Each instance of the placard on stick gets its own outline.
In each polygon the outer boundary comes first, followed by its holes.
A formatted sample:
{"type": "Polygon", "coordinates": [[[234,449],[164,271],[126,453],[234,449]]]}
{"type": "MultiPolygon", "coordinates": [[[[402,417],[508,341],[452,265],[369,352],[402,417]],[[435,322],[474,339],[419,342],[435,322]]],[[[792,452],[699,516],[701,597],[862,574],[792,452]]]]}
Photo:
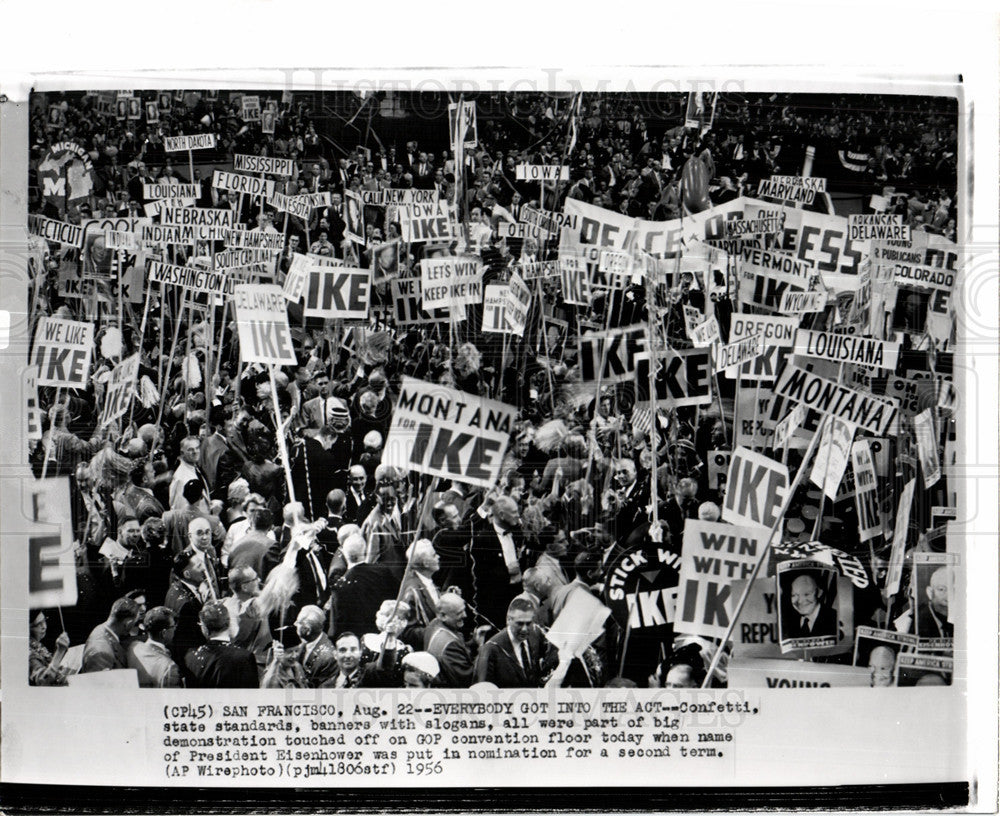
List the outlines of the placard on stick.
{"type": "Polygon", "coordinates": [[[37,385],[76,388],[86,386],[89,373],[93,346],[93,327],[91,323],[57,319],[50,317],[42,317],[36,331],[32,362],[38,369],[37,385]]]}
{"type": "Polygon", "coordinates": [[[254,362],[283,365],[296,363],[287,315],[287,302],[280,286],[270,284],[242,284],[235,287],[232,299],[235,308],[239,336],[241,357],[244,362],[254,362]]]}
{"type": "Polygon", "coordinates": [[[381,462],[408,471],[415,471],[484,487],[490,487],[496,482],[518,409],[500,402],[476,396],[441,385],[404,377],[381,462]]]}

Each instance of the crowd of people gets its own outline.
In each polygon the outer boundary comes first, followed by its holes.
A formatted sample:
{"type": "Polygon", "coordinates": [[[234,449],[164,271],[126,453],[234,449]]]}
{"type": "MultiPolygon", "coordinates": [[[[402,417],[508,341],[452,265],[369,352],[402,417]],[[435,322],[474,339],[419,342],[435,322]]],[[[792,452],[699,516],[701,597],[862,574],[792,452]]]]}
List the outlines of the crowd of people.
{"type": "MultiPolygon", "coordinates": [[[[719,521],[726,484],[709,476],[711,452],[733,448],[732,398],[642,415],[631,382],[583,393],[574,378],[575,341],[586,327],[646,322],[653,308],[643,284],[581,306],[564,302],[557,278],[541,282],[522,338],[480,332],[482,304],[468,306],[465,321],[399,325],[388,283],[374,286],[370,319],[352,325],[306,316],[294,301],[287,309],[297,363],[270,373],[264,364],[241,364],[237,325],[222,303],[198,296],[186,309],[178,289],[159,288],[141,321],[109,296],[99,304],[64,294],[59,279],[90,267],[95,278],[110,274],[112,259],[99,240],[81,250],[45,242],[34,276],[31,314],[94,323],[94,358],[87,388],[38,390],[45,431],[29,451],[35,475],[70,479],[79,601],[70,609],[31,611],[30,681],[61,686],[74,673],[133,668],[142,687],[504,687],[725,684],[727,647],[707,638],[668,634],[645,640],[612,616],[585,652],[568,661],[544,636],[576,592],[602,599],[610,567],[628,550],[651,541],[679,555],[687,519],[719,521]],[[404,375],[514,405],[518,420],[492,488],[441,480],[382,461],[404,375]],[[126,416],[102,426],[98,421],[110,373],[118,361],[140,353],[135,393],[126,416]],[[103,353],[107,337],[120,338],[118,353],[103,353]],[[565,329],[561,338],[545,330],[550,317],[565,329]],[[65,654],[81,645],[79,662],[70,667],[65,654]]],[[[449,248],[403,241],[391,207],[364,206],[364,242],[349,238],[345,195],[389,188],[435,190],[464,228],[458,248],[483,260],[485,285],[506,282],[513,271],[559,256],[554,242],[499,238],[498,224],[517,221],[525,205],[558,213],[568,197],[636,218],[669,221],[689,211],[681,181],[692,158],[710,166],[710,205],[731,201],[771,174],[801,172],[800,146],[819,140],[867,151],[868,194],[910,191],[891,202],[914,228],[954,237],[956,116],[900,103],[888,116],[858,103],[820,109],[792,98],[720,100],[716,127],[701,134],[646,110],[626,95],[584,94],[575,110],[569,100],[526,96],[479,123],[479,142],[458,165],[443,116],[440,142],[427,146],[402,134],[395,143],[332,153],[320,118],[294,96],[277,102],[274,134],[244,122],[231,94],[188,93],[162,100],[158,123],[120,120],[90,95],[37,96],[31,131],[34,213],[80,225],[101,217],[146,215],[145,182],[200,184],[196,207],[233,208],[250,230],[285,235],[284,247],[257,279],[283,285],[298,253],[373,268],[378,246],[398,241],[397,276],[419,276],[419,262],[449,248]],[[303,219],[213,188],[211,167],[231,167],[233,153],[292,158],[292,178],[276,178],[287,194],[330,192],[330,201],[303,219]],[[37,173],[53,144],[77,142],[92,158],[91,183],[74,196],[48,197],[37,173]],[[183,154],[163,153],[164,135],[216,133],[217,146],[190,178],[183,154]],[[547,185],[516,180],[517,164],[569,164],[570,181],[547,185]]],[[[814,537],[866,561],[873,590],[854,599],[854,623],[881,625],[915,613],[903,592],[887,610],[874,585],[888,552],[876,554],[839,520],[822,516],[814,537]]],[[[684,306],[713,307],[726,336],[733,304],[728,297],[706,298],[688,275],[658,304],[671,341],[684,345],[684,306]]],[[[207,266],[221,243],[143,248],[141,258],[207,266]]],[[[937,597],[941,638],[952,636],[937,597]]]]}

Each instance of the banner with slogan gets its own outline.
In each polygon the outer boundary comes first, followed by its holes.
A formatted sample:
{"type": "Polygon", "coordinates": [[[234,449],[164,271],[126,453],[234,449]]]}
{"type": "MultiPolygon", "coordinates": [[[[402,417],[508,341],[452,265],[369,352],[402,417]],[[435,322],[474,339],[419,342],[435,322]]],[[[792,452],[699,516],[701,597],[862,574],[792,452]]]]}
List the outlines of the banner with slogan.
{"type": "Polygon", "coordinates": [[[832,380],[818,376],[797,366],[787,365],[775,387],[775,394],[785,399],[805,404],[807,408],[823,413],[831,414],[875,435],[884,436],[898,415],[898,402],[893,399],[881,397],[847,388],[832,380]]]}
{"type": "Polygon", "coordinates": [[[233,171],[257,174],[261,173],[289,177],[294,174],[294,163],[292,159],[242,154],[234,154],[233,171]]]}
{"type": "Polygon", "coordinates": [[[743,447],[738,447],[731,455],[725,498],[722,509],[723,520],[739,525],[754,525],[769,528],[779,520],[778,514],[791,482],[787,467],[779,462],[743,447]]]}
{"type": "Polygon", "coordinates": [[[533,293],[517,272],[513,272],[508,283],[506,317],[513,326],[513,331],[518,334],[523,334],[527,324],[527,319],[533,293]]]}
{"type": "Polygon", "coordinates": [[[215,133],[206,133],[204,134],[196,134],[176,136],[167,136],[163,137],[163,148],[165,152],[174,152],[200,149],[215,148],[217,144],[215,133]]]}
{"type": "Polygon", "coordinates": [[[408,471],[415,471],[489,489],[496,482],[518,412],[515,407],[437,384],[404,377],[383,452],[382,463],[408,471]]]}
{"type": "Polygon", "coordinates": [[[260,122],[261,118],[261,108],[259,95],[246,95],[241,98],[241,119],[245,122],[260,122]]]}
{"type": "Polygon", "coordinates": [[[201,192],[199,184],[180,183],[143,183],[143,198],[156,200],[169,199],[199,199],[201,192]]]}
{"type": "Polygon", "coordinates": [[[621,629],[657,638],[671,637],[674,629],[676,597],[680,565],[680,557],[668,548],[649,543],[627,549],[607,565],[604,586],[604,600],[621,629]]]}
{"type": "Polygon", "coordinates": [[[35,334],[31,363],[38,368],[37,385],[75,388],[86,387],[89,380],[90,366],[94,343],[93,323],[58,319],[46,316],[40,319],[35,334]]]}
{"type": "Polygon", "coordinates": [[[283,296],[290,302],[299,302],[305,290],[310,265],[306,256],[300,253],[293,253],[282,289],[283,296]]]}
{"type": "Polygon", "coordinates": [[[422,308],[422,295],[421,282],[419,278],[400,278],[389,281],[393,302],[395,322],[398,326],[421,325],[450,322],[450,318],[448,312],[442,309],[426,310],[422,308]]]}
{"type": "Polygon", "coordinates": [[[28,229],[29,233],[59,244],[77,249],[82,248],[84,235],[83,227],[33,214],[28,214],[28,229]]]}
{"type": "Polygon", "coordinates": [[[715,346],[715,370],[720,373],[730,368],[735,369],[763,355],[765,350],[763,333],[758,333],[737,340],[726,345],[715,346]]]}
{"type": "Polygon", "coordinates": [[[280,286],[269,284],[241,284],[234,287],[232,299],[236,315],[240,347],[241,361],[280,365],[295,365],[297,360],[293,347],[287,313],[286,300],[280,286]]]}
{"type": "Polygon", "coordinates": [[[451,256],[425,259],[420,262],[423,309],[440,308],[450,308],[454,305],[462,305],[478,303],[482,301],[482,280],[484,272],[482,261],[474,256],[451,256]]]}
{"type": "Polygon", "coordinates": [[[816,275],[812,261],[797,258],[789,253],[772,251],[749,247],[743,247],[740,254],[739,300],[743,304],[777,311],[785,291],[807,291],[812,288],[816,275]]]}
{"type": "Polygon", "coordinates": [[[818,445],[812,469],[809,476],[811,483],[821,488],[831,501],[836,501],[838,488],[843,478],[851,451],[851,446],[856,429],[854,425],[838,418],[832,417],[823,426],[823,432],[818,445]]]}
{"type": "Polygon", "coordinates": [[[501,284],[490,284],[485,287],[483,305],[482,332],[503,333],[510,333],[514,330],[506,314],[508,298],[508,287],[501,284]]]}
{"type": "Polygon", "coordinates": [[[234,283],[225,272],[210,270],[206,270],[196,267],[182,267],[151,259],[148,263],[147,279],[149,283],[156,283],[181,287],[190,291],[220,295],[232,295],[234,283]]]}
{"type": "MultiPolygon", "coordinates": [[[[711,352],[710,348],[677,349],[670,347],[657,355],[657,367],[653,381],[657,407],[666,408],[708,404],[712,402],[711,352]]],[[[637,404],[648,403],[650,399],[649,392],[650,357],[647,351],[635,353],[635,383],[637,404]]]]}
{"type": "Polygon", "coordinates": [[[371,301],[371,270],[345,267],[319,267],[314,265],[308,270],[304,308],[304,316],[354,320],[363,320],[367,318],[371,301]]]}
{"type": "Polygon", "coordinates": [[[103,427],[126,413],[130,400],[134,396],[138,380],[139,354],[134,354],[118,363],[112,371],[106,386],[103,405],[99,421],[99,427],[103,427]]]}
{"type": "Polygon", "coordinates": [[[697,348],[706,348],[711,347],[714,343],[721,342],[720,328],[717,320],[714,314],[708,318],[694,326],[692,328],[689,336],[693,346],[697,348]]]}
{"type": "Polygon", "coordinates": [[[895,369],[899,356],[900,344],[851,335],[801,329],[796,332],[794,354],[839,362],[857,364],[872,368],[880,368],[895,369]]]}
{"type": "Polygon", "coordinates": [[[851,456],[855,487],[855,501],[858,521],[859,539],[863,543],[882,536],[882,527],[878,496],[878,483],[871,448],[867,439],[862,438],[854,441],[851,450],[851,456]]]}
{"type": "Polygon", "coordinates": [[[768,533],[758,526],[743,527],[715,522],[688,519],[684,526],[678,596],[674,627],[677,632],[716,638],[724,636],[730,623],[730,617],[726,607],[733,581],[747,579],[764,550],[768,533]]]}
{"type": "Polygon", "coordinates": [[[646,351],[646,328],[642,324],[634,326],[581,336],[579,340],[579,368],[581,379],[584,383],[601,381],[604,385],[633,380],[637,367],[637,355],[646,351]],[[603,371],[600,369],[603,360],[603,371]]]}
{"type": "MultiPolygon", "coordinates": [[[[764,337],[764,353],[750,362],[743,365],[739,375],[740,380],[773,382],[791,351],[798,326],[798,320],[793,317],[762,315],[754,315],[738,313],[731,316],[729,342],[732,343],[759,333],[764,337]]],[[[737,371],[726,372],[728,377],[735,378],[737,371]]]]}
{"type": "Polygon", "coordinates": [[[39,609],[76,605],[78,597],[76,560],[73,536],[70,484],[69,476],[40,480],[24,479],[23,496],[28,506],[21,510],[29,523],[27,538],[28,560],[28,606],[39,609]]]}
{"type": "Polygon", "coordinates": [[[434,203],[426,204],[415,203],[405,208],[400,208],[400,228],[402,241],[411,243],[444,241],[451,241],[459,236],[454,223],[448,214],[447,208],[443,202],[439,201],[434,203]]]}
{"type": "MultiPolygon", "coordinates": [[[[777,250],[789,252],[799,259],[812,262],[814,272],[818,273],[825,288],[832,291],[853,291],[857,289],[861,263],[868,250],[870,241],[852,241],[848,234],[848,223],[845,217],[831,215],[800,209],[786,210],[786,219],[783,230],[779,233],[777,250]]],[[[773,210],[773,204],[750,198],[743,198],[744,212],[751,212],[756,209],[773,210]]]]}
{"type": "Polygon", "coordinates": [[[862,687],[869,687],[871,670],[867,668],[824,663],[805,662],[792,660],[735,658],[728,662],[727,677],[730,688],[763,688],[774,689],[862,687]]]}
{"type": "Polygon", "coordinates": [[[275,191],[275,182],[258,176],[250,176],[225,171],[215,170],[213,174],[212,186],[217,189],[221,189],[240,194],[246,194],[252,196],[262,196],[267,199],[273,198],[275,191]]]}
{"type": "Polygon", "coordinates": [[[535,165],[524,163],[516,165],[516,180],[521,181],[570,181],[570,169],[568,165],[535,165]]]}

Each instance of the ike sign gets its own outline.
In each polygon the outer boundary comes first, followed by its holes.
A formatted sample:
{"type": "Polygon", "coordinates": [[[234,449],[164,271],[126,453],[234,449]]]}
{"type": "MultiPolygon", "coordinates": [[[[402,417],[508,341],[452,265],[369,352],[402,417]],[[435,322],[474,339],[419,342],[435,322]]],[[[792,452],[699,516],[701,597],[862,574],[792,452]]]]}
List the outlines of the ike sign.
{"type": "Polygon", "coordinates": [[[496,481],[518,411],[514,407],[492,400],[476,396],[441,385],[404,377],[382,457],[383,464],[488,488],[496,481]]]}
{"type": "Polygon", "coordinates": [[[726,496],[722,510],[722,517],[725,521],[740,525],[773,526],[777,521],[790,484],[788,468],[776,461],[741,446],[732,453],[728,475],[726,496]]]}

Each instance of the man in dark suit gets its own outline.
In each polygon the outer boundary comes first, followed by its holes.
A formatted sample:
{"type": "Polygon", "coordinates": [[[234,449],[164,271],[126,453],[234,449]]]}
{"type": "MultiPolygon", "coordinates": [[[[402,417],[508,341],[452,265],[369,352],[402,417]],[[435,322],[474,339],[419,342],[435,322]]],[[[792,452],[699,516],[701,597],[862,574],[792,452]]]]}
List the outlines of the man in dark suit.
{"type": "Polygon", "coordinates": [[[174,661],[180,666],[185,666],[185,660],[188,650],[195,648],[203,642],[199,624],[199,616],[203,603],[201,585],[205,578],[203,556],[191,546],[176,555],[173,562],[174,577],[165,597],[164,605],[176,614],[176,629],[171,646],[171,650],[174,661]]]}
{"type": "Polygon", "coordinates": [[[647,514],[646,508],[650,500],[649,483],[639,483],[634,462],[629,459],[620,459],[615,461],[613,479],[621,503],[614,521],[614,532],[616,540],[620,540],[628,536],[638,523],[646,520],[647,514]]]}
{"type": "Polygon", "coordinates": [[[479,522],[474,522],[470,550],[473,590],[472,604],[482,618],[478,623],[489,623],[496,628],[504,620],[509,603],[522,592],[522,567],[527,568],[521,562],[526,544],[521,527],[517,504],[511,497],[501,496],[495,500],[486,518],[479,522]]]}
{"type": "Polygon", "coordinates": [[[451,688],[466,688],[471,684],[473,676],[473,659],[472,654],[462,634],[466,613],[465,603],[459,594],[447,593],[440,596],[436,605],[437,617],[431,621],[424,632],[423,648],[437,659],[440,670],[439,678],[443,686],[451,688]]]}
{"type": "Polygon", "coordinates": [[[949,638],[954,637],[954,625],[948,621],[949,601],[948,595],[950,579],[948,567],[943,566],[934,570],[925,589],[926,601],[919,604],[917,612],[915,633],[920,638],[949,638]]]}
{"type": "Polygon", "coordinates": [[[415,623],[421,627],[426,627],[436,615],[436,606],[441,594],[439,587],[433,583],[432,576],[440,569],[440,559],[430,540],[425,538],[418,540],[407,549],[409,568],[401,588],[400,598],[411,606],[415,623]]]}
{"type": "Polygon", "coordinates": [[[522,597],[513,599],[508,607],[506,628],[485,643],[477,659],[475,667],[475,678],[477,682],[490,682],[501,688],[541,687],[543,664],[548,656],[548,645],[540,628],[535,623],[536,608],[529,599],[522,597]]]}
{"type": "Polygon", "coordinates": [[[295,611],[311,605],[321,607],[325,606],[330,597],[331,589],[328,574],[330,559],[321,543],[314,537],[308,547],[300,549],[296,555],[296,573],[298,580],[298,588],[291,600],[291,606],[295,611]]]}
{"type": "Polygon", "coordinates": [[[837,611],[825,602],[824,592],[813,575],[804,572],[794,578],[789,587],[791,610],[788,614],[782,634],[784,639],[831,637],[837,637],[837,611]]]}
{"type": "Polygon", "coordinates": [[[368,477],[363,465],[351,465],[348,476],[348,489],[346,493],[346,508],[344,512],[344,519],[346,523],[353,523],[360,526],[368,516],[375,505],[374,496],[366,491],[368,477]]]}
{"type": "Polygon", "coordinates": [[[225,417],[222,407],[213,406],[210,413],[213,433],[205,439],[201,446],[199,456],[199,466],[209,486],[211,499],[225,500],[229,483],[238,476],[238,459],[231,450],[225,434],[225,417]]]}
{"type": "Polygon", "coordinates": [[[296,649],[296,658],[302,667],[310,688],[317,688],[338,673],[337,651],[323,628],[327,617],[319,606],[310,605],[302,608],[295,620],[295,628],[301,642],[296,649]]]}
{"type": "Polygon", "coordinates": [[[346,539],[341,549],[349,569],[333,588],[333,602],[334,618],[332,631],[337,634],[350,631],[360,635],[378,632],[375,620],[381,601],[395,597],[400,584],[388,568],[382,565],[365,563],[366,542],[360,534],[353,534],[346,539]]]}
{"type": "Polygon", "coordinates": [[[259,686],[256,662],[251,651],[230,644],[230,615],[224,603],[215,601],[205,604],[199,614],[200,628],[207,642],[188,653],[185,664],[191,677],[191,686],[197,688],[255,688],[259,686]]]}

